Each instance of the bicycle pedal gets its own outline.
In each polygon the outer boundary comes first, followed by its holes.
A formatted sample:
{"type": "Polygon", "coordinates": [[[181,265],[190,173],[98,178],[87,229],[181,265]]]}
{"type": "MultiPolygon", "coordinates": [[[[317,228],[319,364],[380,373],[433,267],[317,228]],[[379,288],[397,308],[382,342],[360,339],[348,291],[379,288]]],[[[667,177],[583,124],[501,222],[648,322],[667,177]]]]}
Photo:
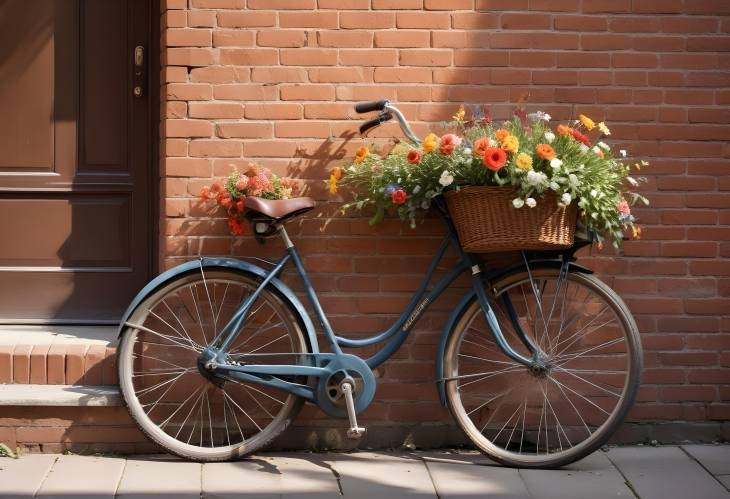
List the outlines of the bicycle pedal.
{"type": "Polygon", "coordinates": [[[346,433],[348,438],[354,440],[359,439],[364,436],[367,431],[367,429],[363,427],[352,427],[354,428],[349,428],[346,433]]]}

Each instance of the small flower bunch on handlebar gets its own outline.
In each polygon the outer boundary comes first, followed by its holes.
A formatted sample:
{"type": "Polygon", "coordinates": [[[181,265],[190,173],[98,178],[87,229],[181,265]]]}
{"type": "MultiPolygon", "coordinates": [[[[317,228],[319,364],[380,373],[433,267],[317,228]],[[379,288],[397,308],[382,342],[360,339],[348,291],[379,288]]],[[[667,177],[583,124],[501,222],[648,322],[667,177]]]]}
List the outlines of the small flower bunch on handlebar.
{"type": "Polygon", "coordinates": [[[266,168],[262,168],[253,163],[249,163],[245,172],[241,173],[236,170],[226,178],[205,186],[201,189],[200,199],[205,202],[215,202],[226,211],[228,218],[228,224],[231,234],[240,235],[244,233],[244,217],[245,211],[244,198],[252,196],[275,200],[282,199],[289,199],[298,192],[300,186],[297,180],[279,177],[266,168]]]}
{"type": "Polygon", "coordinates": [[[629,175],[648,163],[635,161],[631,166],[624,161],[625,150],[616,155],[603,138],[611,134],[605,123],[597,123],[583,115],[570,124],[561,124],[554,128],[550,127],[550,116],[543,112],[527,114],[519,109],[511,120],[498,124],[493,123],[489,115],[466,121],[463,106],[453,118],[452,131],[439,137],[432,133],[425,137],[419,146],[398,144],[386,155],[379,155],[363,145],[349,164],[332,172],[329,183],[331,192],[336,192],[338,184],[349,186],[355,195],[355,200],[344,207],[359,209],[374,207],[375,213],[370,224],[378,223],[388,211],[394,211],[413,227],[418,213],[429,208],[433,199],[446,190],[456,190],[469,186],[500,186],[513,188],[512,210],[528,210],[547,200],[542,198],[551,191],[560,206],[567,206],[577,202],[580,223],[592,232],[600,244],[608,238],[618,248],[626,231],[638,238],[639,229],[629,207],[637,202],[648,204],[647,199],[632,190],[642,179],[629,175]]]}

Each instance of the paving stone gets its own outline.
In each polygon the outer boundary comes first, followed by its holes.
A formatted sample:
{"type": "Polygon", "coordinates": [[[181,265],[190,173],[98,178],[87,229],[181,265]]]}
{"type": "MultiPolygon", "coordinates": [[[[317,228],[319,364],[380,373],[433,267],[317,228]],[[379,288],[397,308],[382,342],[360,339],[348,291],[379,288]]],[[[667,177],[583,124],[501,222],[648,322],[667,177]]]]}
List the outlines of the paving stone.
{"type": "Polygon", "coordinates": [[[377,453],[359,453],[355,454],[330,455],[323,459],[340,475],[340,482],[344,497],[348,499],[355,498],[377,499],[413,497],[428,498],[437,498],[436,491],[423,461],[416,458],[377,453]]]}
{"type": "Polygon", "coordinates": [[[711,473],[715,475],[730,475],[730,445],[684,445],[683,448],[696,459],[711,473]]]}
{"type": "Polygon", "coordinates": [[[730,489],[730,475],[721,475],[716,477],[727,489],[730,489]]]}
{"type": "Polygon", "coordinates": [[[730,499],[730,493],[698,464],[678,447],[628,447],[611,449],[608,456],[627,478],[638,495],[643,499],[690,498],[715,499],[730,499]]]}
{"type": "Polygon", "coordinates": [[[589,498],[593,499],[612,498],[633,498],[634,495],[626,484],[620,473],[616,470],[603,452],[598,451],[579,461],[568,466],[554,470],[520,470],[519,472],[527,487],[531,498],[538,499],[582,499],[589,498]]]}
{"type": "Polygon", "coordinates": [[[23,456],[18,459],[4,458],[0,458],[0,495],[3,499],[32,498],[40,487],[44,479],[58,456],[47,454],[32,454],[23,456]]]}
{"type": "Polygon", "coordinates": [[[276,456],[264,455],[237,462],[204,464],[202,477],[203,497],[207,499],[230,499],[239,498],[252,499],[293,498],[341,499],[336,478],[329,468],[306,455],[300,457],[296,455],[284,455],[276,456]]]}
{"type": "Polygon", "coordinates": [[[119,458],[72,455],[61,455],[48,473],[36,496],[40,498],[64,498],[77,497],[85,499],[106,499],[113,498],[124,469],[125,459],[119,458]]]}
{"type": "Polygon", "coordinates": [[[117,497],[127,499],[153,499],[166,497],[184,499],[199,499],[201,490],[201,464],[181,461],[168,456],[128,459],[117,492],[117,497]]]}
{"type": "Polygon", "coordinates": [[[491,499],[521,499],[529,497],[529,493],[517,470],[495,465],[483,465],[466,462],[446,462],[439,460],[427,460],[426,465],[430,473],[436,491],[440,499],[461,499],[481,497],[487,497],[491,499]]]}

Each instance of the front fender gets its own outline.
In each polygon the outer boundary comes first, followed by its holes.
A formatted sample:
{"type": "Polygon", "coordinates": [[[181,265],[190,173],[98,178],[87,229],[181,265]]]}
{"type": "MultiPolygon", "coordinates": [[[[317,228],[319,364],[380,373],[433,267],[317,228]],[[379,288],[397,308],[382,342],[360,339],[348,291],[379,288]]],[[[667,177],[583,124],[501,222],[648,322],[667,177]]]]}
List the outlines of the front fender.
{"type": "MultiPolygon", "coordinates": [[[[197,260],[190,261],[177,266],[157,276],[146,285],[142,289],[134,298],[126,310],[121,320],[118,330],[118,336],[122,333],[125,323],[144,299],[151,295],[155,291],[180,275],[199,268],[227,268],[239,270],[256,276],[262,279],[267,276],[268,271],[250,263],[232,258],[212,258],[204,257],[197,260]]],[[[289,302],[295,314],[297,314],[301,324],[306,331],[312,353],[319,353],[318,345],[314,326],[303,305],[290,288],[277,278],[273,278],[270,283],[285,301],[289,302]]]]}
{"type": "MultiPolygon", "coordinates": [[[[449,316],[442,332],[435,361],[437,387],[441,404],[445,407],[447,404],[445,390],[445,383],[443,379],[444,358],[446,346],[450,333],[457,322],[475,297],[476,293],[472,288],[465,294],[449,316]]],[[[523,271],[525,268],[525,264],[519,264],[503,269],[499,269],[484,276],[483,280],[492,282],[497,281],[510,274],[523,271]]],[[[530,262],[530,269],[543,268],[561,268],[562,264],[562,260],[539,260],[530,262]]],[[[569,271],[587,274],[591,274],[594,272],[587,268],[571,262],[569,264],[569,271]]]]}

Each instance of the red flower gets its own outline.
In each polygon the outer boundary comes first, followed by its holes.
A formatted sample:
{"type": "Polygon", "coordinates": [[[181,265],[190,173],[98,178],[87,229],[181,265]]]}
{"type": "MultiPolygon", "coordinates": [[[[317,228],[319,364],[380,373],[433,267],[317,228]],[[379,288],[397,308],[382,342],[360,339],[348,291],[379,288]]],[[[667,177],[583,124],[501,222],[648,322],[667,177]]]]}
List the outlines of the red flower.
{"type": "Polygon", "coordinates": [[[407,159],[408,163],[412,164],[416,164],[420,163],[421,159],[421,153],[416,150],[412,150],[408,152],[407,159]]]}
{"type": "Polygon", "coordinates": [[[210,187],[206,185],[202,187],[199,196],[201,200],[206,201],[209,199],[210,189],[210,187]]]}
{"type": "Polygon", "coordinates": [[[588,146],[590,145],[590,142],[588,137],[577,130],[573,129],[571,129],[570,133],[573,138],[578,141],[579,141],[588,146]]]}
{"type": "Polygon", "coordinates": [[[235,217],[230,217],[228,220],[228,225],[231,233],[237,235],[241,235],[243,232],[244,228],[243,224],[237,221],[235,217]]]}
{"type": "Polygon", "coordinates": [[[224,191],[224,187],[222,183],[223,182],[217,181],[213,183],[210,189],[213,192],[220,192],[224,191]]]}
{"type": "Polygon", "coordinates": [[[240,200],[236,202],[236,208],[239,213],[243,213],[244,209],[244,201],[245,200],[241,199],[240,200]]]}
{"type": "Polygon", "coordinates": [[[407,196],[406,192],[401,189],[399,189],[394,191],[391,195],[391,199],[393,203],[397,205],[401,205],[405,203],[407,196]]]}
{"type": "Polygon", "coordinates": [[[231,198],[230,197],[226,195],[220,201],[220,205],[225,208],[230,208],[233,202],[231,198]]]}
{"type": "Polygon", "coordinates": [[[460,145],[461,139],[453,134],[446,134],[441,137],[439,147],[441,154],[448,155],[452,154],[455,148],[460,145]]]}
{"type": "Polygon", "coordinates": [[[503,167],[506,161],[507,157],[506,152],[499,148],[493,147],[489,147],[486,151],[483,158],[484,165],[488,168],[493,171],[497,171],[503,167]]]}

